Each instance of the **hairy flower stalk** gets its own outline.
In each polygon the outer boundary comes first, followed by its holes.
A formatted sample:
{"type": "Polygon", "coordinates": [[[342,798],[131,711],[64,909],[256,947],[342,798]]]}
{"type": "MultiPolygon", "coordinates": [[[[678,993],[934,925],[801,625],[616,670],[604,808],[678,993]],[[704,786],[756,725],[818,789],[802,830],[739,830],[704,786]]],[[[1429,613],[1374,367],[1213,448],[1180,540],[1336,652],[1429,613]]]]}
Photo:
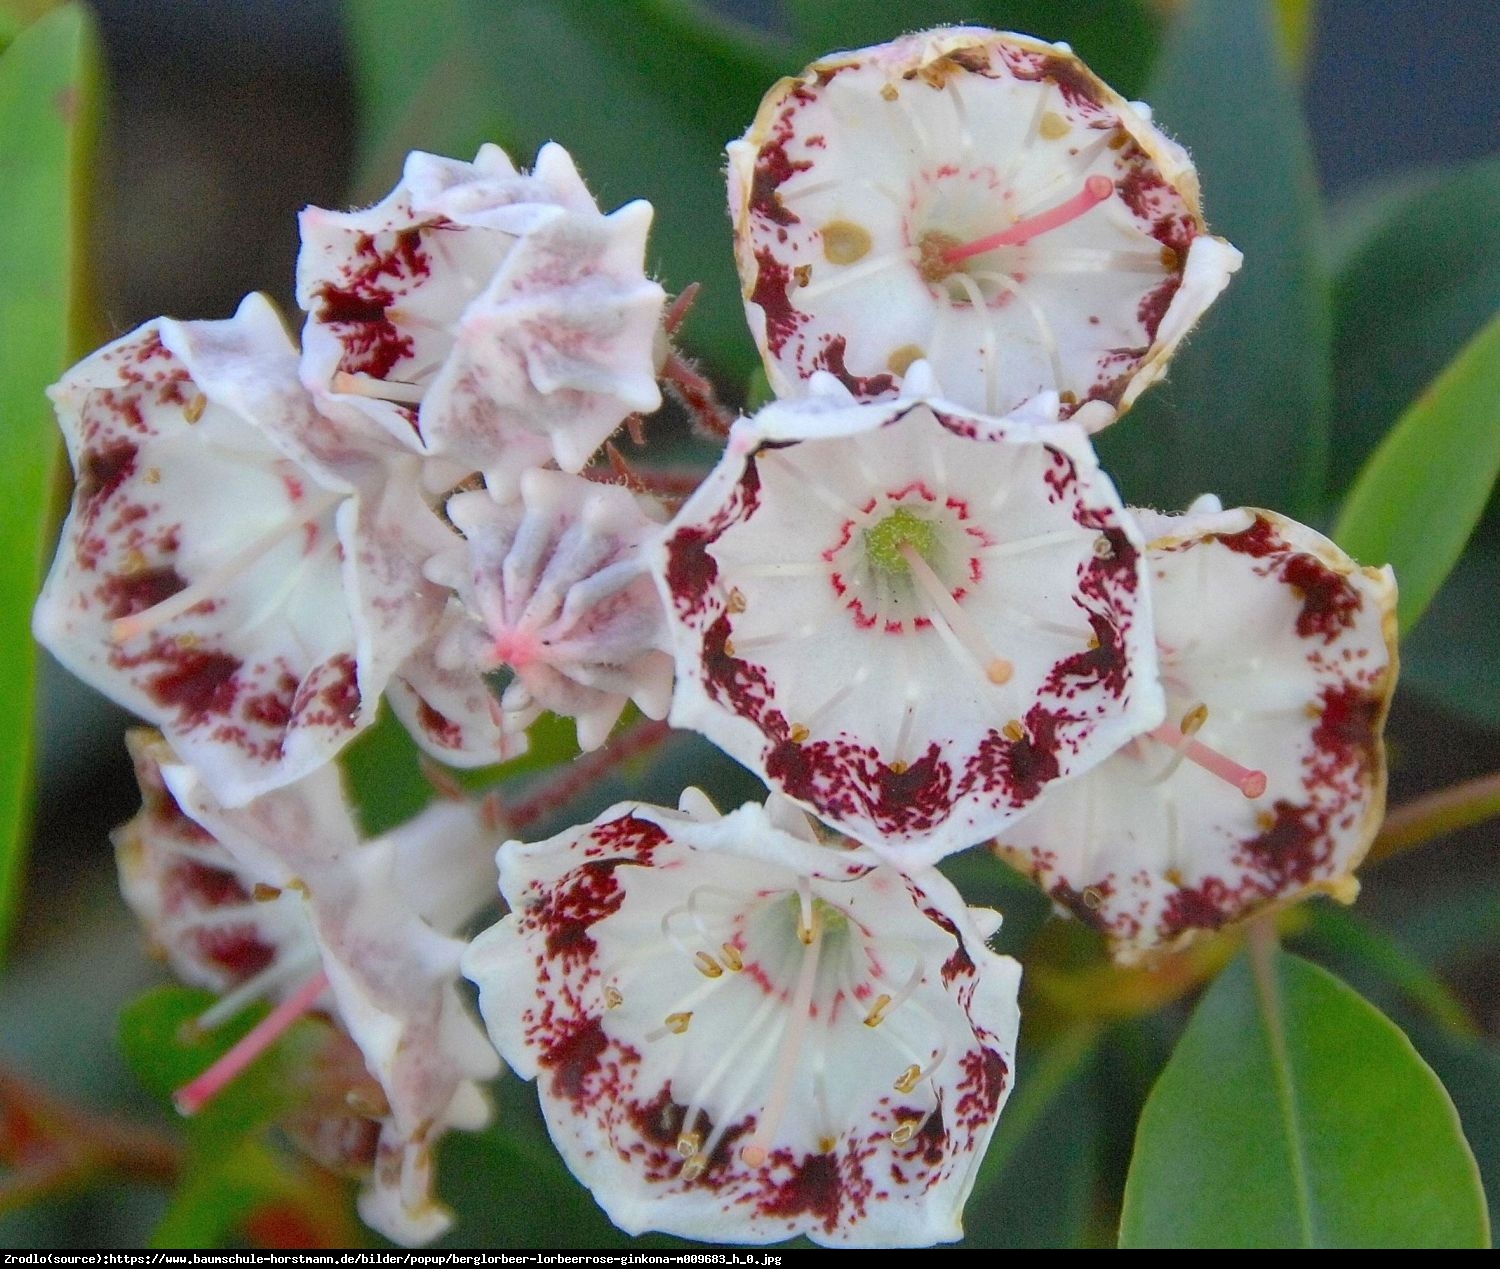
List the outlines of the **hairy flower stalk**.
{"type": "Polygon", "coordinates": [[[1351,900],[1358,887],[1352,876],[1379,826],[1384,808],[1385,764],[1381,732],[1395,682],[1395,584],[1389,570],[1361,569],[1325,537],[1270,511],[1220,510],[1212,506],[1178,518],[1141,513],[1152,540],[1146,551],[1163,685],[1171,721],[1132,743],[1092,771],[1051,791],[1030,814],[1001,832],[997,849],[1084,921],[1102,930],[1122,960],[1177,944],[1268,907],[1320,890],[1351,900]]]}
{"type": "Polygon", "coordinates": [[[672,722],[700,730],[791,798],[902,867],[923,864],[991,837],[1030,806],[1052,782],[1086,769],[1163,719],[1135,528],[1076,426],[1048,422],[1041,406],[1005,420],[988,419],[937,400],[858,405],[826,376],[806,401],[775,404],[735,426],[722,463],[671,523],[656,565],[678,659],[672,722]]]}
{"type": "Polygon", "coordinates": [[[507,843],[500,851],[501,887],[512,914],[475,941],[465,959],[493,1039],[515,1071],[537,1079],[549,1128],[564,1157],[617,1224],[635,1234],[652,1228],[712,1241],[767,1242],[802,1233],[827,1246],[920,1246],[961,1236],[961,1210],[1011,1081],[1019,969],[983,945],[999,916],[968,908],[936,871],[904,876],[865,853],[819,843],[805,817],[785,803],[744,807],[722,818],[692,789],[681,813],[632,803],[615,806],[592,823],[537,844],[507,843]]]}
{"type": "Polygon", "coordinates": [[[1063,414],[1094,430],[1110,422],[1162,373],[1174,348],[1239,267],[1240,253],[1205,231],[1195,171],[1184,152],[1149,123],[1149,112],[1118,97],[1064,46],[980,29],[952,28],[913,35],[881,46],[831,56],[771,89],[746,137],[730,146],[730,206],[746,306],[773,388],[782,396],[800,395],[816,370],[833,373],[860,398],[894,397],[914,360],[930,361],[947,398],[970,409],[1003,415],[1044,391],[1059,394],[1063,414]]]}

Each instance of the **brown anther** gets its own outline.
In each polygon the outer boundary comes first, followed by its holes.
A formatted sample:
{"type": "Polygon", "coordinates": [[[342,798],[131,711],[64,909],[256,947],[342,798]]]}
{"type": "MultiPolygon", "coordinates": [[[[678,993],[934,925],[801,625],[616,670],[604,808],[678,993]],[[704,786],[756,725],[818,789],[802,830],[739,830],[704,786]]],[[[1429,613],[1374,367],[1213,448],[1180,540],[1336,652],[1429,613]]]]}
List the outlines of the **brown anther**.
{"type": "Polygon", "coordinates": [[[201,420],[208,404],[208,398],[203,393],[198,393],[185,404],[183,408],[184,417],[187,423],[195,424],[201,420]]]}
{"type": "Polygon", "coordinates": [[[143,479],[146,484],[153,485],[158,484],[161,479],[161,472],[159,468],[152,467],[147,469],[143,474],[143,479]]]}
{"type": "Polygon", "coordinates": [[[721,945],[721,953],[725,967],[732,972],[738,972],[742,970],[744,965],[739,949],[732,944],[727,942],[721,945]]]}
{"type": "Polygon", "coordinates": [[[1019,743],[1026,738],[1026,732],[1024,726],[1017,720],[1011,720],[1002,727],[1002,734],[1011,741],[1019,743]]]}
{"type": "Polygon", "coordinates": [[[605,988],[604,995],[605,1004],[607,1009],[613,1009],[619,1007],[623,1002],[623,997],[620,991],[614,986],[610,985],[605,988]]]}
{"type": "Polygon", "coordinates": [[[812,277],[812,266],[808,264],[802,264],[794,267],[793,276],[796,286],[800,288],[804,288],[810,285],[812,277]]]}
{"type": "Polygon", "coordinates": [[[122,566],[122,573],[129,576],[142,572],[147,568],[148,564],[145,556],[137,549],[131,548],[126,553],[122,566]]]}
{"type": "Polygon", "coordinates": [[[200,642],[199,636],[191,632],[187,632],[176,636],[174,641],[177,647],[184,649],[191,649],[197,646],[200,642]]]}
{"type": "Polygon", "coordinates": [[[1178,272],[1181,267],[1181,260],[1179,254],[1173,247],[1163,246],[1160,252],[1160,262],[1165,269],[1170,272],[1178,272]]]}
{"type": "Polygon", "coordinates": [[[1117,150],[1125,146],[1130,139],[1128,133],[1123,129],[1117,129],[1114,134],[1110,137],[1108,144],[1108,148],[1117,150]]]}
{"type": "Polygon", "coordinates": [[[1256,825],[1263,831],[1269,831],[1275,827],[1276,821],[1275,815],[1269,811],[1260,811],[1256,817],[1256,825]]]}
{"type": "Polygon", "coordinates": [[[1173,867],[1167,869],[1164,874],[1165,880],[1171,885],[1181,887],[1184,883],[1184,877],[1182,873],[1179,869],[1173,867]]]}
{"type": "Polygon", "coordinates": [[[735,587],[730,590],[726,602],[726,609],[729,613],[736,614],[744,612],[747,606],[747,600],[742,591],[735,587]]]}
{"type": "Polygon", "coordinates": [[[880,89],[880,95],[883,100],[890,102],[897,100],[899,96],[899,90],[895,84],[888,83],[880,89]]]}
{"type": "Polygon", "coordinates": [[[1041,117],[1038,128],[1039,135],[1044,139],[1055,140],[1067,135],[1070,130],[1068,122],[1064,117],[1053,111],[1045,111],[1041,117]]]}
{"type": "Polygon", "coordinates": [[[702,1144],[701,1137],[695,1133],[684,1133],[679,1136],[676,1145],[677,1150],[680,1156],[686,1159],[690,1159],[699,1152],[702,1144]]]}
{"type": "Polygon", "coordinates": [[[886,1010],[891,1003],[892,997],[887,994],[880,994],[863,1021],[865,1026],[872,1028],[877,1027],[884,1019],[886,1010]]]}
{"type": "Polygon", "coordinates": [[[924,281],[935,284],[941,282],[959,270],[960,266],[949,259],[947,253],[963,246],[962,240],[956,236],[935,230],[922,234],[919,244],[918,272],[924,281]]]}
{"type": "Polygon", "coordinates": [[[724,654],[728,657],[732,658],[736,656],[736,651],[732,639],[725,639],[723,646],[724,654]]]}
{"type": "Polygon", "coordinates": [[[925,356],[924,350],[916,344],[906,344],[892,351],[887,358],[886,367],[893,375],[904,376],[912,364],[925,356]]]}
{"type": "Polygon", "coordinates": [[[908,1120],[900,1123],[890,1134],[891,1141],[897,1145],[904,1145],[911,1141],[915,1134],[919,1125],[918,1121],[908,1120]]]}
{"type": "Polygon", "coordinates": [[[895,1090],[904,1094],[910,1094],[920,1081],[922,1074],[921,1068],[914,1064],[907,1068],[895,1082],[893,1086],[895,1090]]]}
{"type": "Polygon", "coordinates": [[[820,231],[824,255],[830,263],[841,265],[853,264],[868,254],[872,245],[872,237],[865,228],[850,221],[840,219],[827,223],[820,231]]]}
{"type": "Polygon", "coordinates": [[[909,764],[903,760],[898,759],[888,764],[890,772],[895,775],[904,775],[909,769],[909,764]]]}
{"type": "Polygon", "coordinates": [[[1114,548],[1108,537],[1101,535],[1094,540],[1092,551],[1095,557],[1101,559],[1108,559],[1114,556],[1114,548]]]}
{"type": "Polygon", "coordinates": [[[1098,888],[1090,886],[1085,888],[1082,894],[1083,903],[1089,910],[1096,910],[1104,903],[1104,895],[1098,888]]]}
{"type": "Polygon", "coordinates": [[[1206,722],[1209,716],[1209,710],[1205,703],[1200,702],[1184,714],[1180,724],[1180,729],[1185,736],[1191,736],[1198,732],[1206,722]]]}
{"type": "Polygon", "coordinates": [[[837,1146],[837,1142],[835,1138],[824,1136],[819,1139],[818,1143],[819,1153],[824,1155],[831,1154],[837,1146]]]}
{"type": "Polygon", "coordinates": [[[986,676],[989,682],[997,686],[1002,685],[1010,681],[1014,673],[1013,663],[1001,658],[996,658],[990,662],[986,669],[986,676]]]}
{"type": "Polygon", "coordinates": [[[302,878],[298,877],[294,877],[288,881],[286,888],[294,891],[304,898],[310,898],[311,894],[310,888],[302,878]]]}
{"type": "Polygon", "coordinates": [[[698,969],[705,977],[713,979],[722,976],[724,970],[717,960],[707,953],[699,951],[695,957],[695,964],[698,969]]]}
{"type": "Polygon", "coordinates": [[[280,888],[263,882],[256,882],[252,890],[252,899],[258,902],[265,902],[272,901],[278,898],[282,892],[280,888]]]}
{"type": "Polygon", "coordinates": [[[801,724],[794,724],[790,729],[789,734],[789,738],[793,743],[800,744],[804,743],[810,736],[810,730],[805,726],[801,724]]]}
{"type": "Polygon", "coordinates": [[[1059,400],[1061,405],[1068,406],[1073,406],[1078,404],[1078,397],[1076,393],[1070,389],[1065,389],[1059,393],[1059,400]]]}
{"type": "Polygon", "coordinates": [[[708,1161],[706,1156],[700,1153],[694,1155],[686,1161],[681,1169],[680,1176],[684,1181],[691,1182],[699,1178],[707,1168],[708,1161]]]}
{"type": "Polygon", "coordinates": [[[667,1015],[663,1021],[668,1030],[676,1034],[682,1034],[687,1031],[693,1015],[691,1011],[682,1011],[667,1015]]]}

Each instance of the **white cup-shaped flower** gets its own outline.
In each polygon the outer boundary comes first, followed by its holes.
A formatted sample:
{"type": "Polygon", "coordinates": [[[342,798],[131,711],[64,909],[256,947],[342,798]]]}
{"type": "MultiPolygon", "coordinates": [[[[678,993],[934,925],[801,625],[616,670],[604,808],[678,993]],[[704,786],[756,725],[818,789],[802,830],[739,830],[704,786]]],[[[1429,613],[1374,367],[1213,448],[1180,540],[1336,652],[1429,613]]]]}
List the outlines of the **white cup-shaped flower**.
{"type": "Polygon", "coordinates": [[[830,371],[862,398],[891,397],[915,358],[931,361],[949,399],[970,408],[1003,415],[1041,392],[1056,392],[1065,414],[1094,430],[1108,423],[1160,374],[1177,343],[1226,284],[1241,260],[1234,248],[1205,232],[1195,172],[1185,153],[1150,124],[1147,112],[1109,90],[1066,46],[974,27],[917,33],[876,47],[831,56],[771,89],[746,137],[730,146],[730,203],[747,311],[777,394],[798,395],[814,371],[830,371]]]}
{"type": "Polygon", "coordinates": [[[34,619],[37,636],[73,673],[162,728],[225,802],[241,803],[321,766],[370,720],[389,676],[429,632],[442,610],[442,594],[420,576],[422,563],[451,537],[418,492],[415,460],[395,461],[359,429],[345,429],[319,414],[297,378],[297,354],[270,303],[252,294],[226,322],[151,322],[80,362],[51,392],[77,478],[71,514],[34,619]]]}
{"type": "Polygon", "coordinates": [[[140,731],[130,741],[145,805],[115,836],[123,890],[154,942],[185,980],[225,993],[197,1022],[210,1030],[259,999],[275,1002],[271,1013],[207,1071],[177,1092],[183,1113],[194,1113],[301,1016],[327,1015],[358,1049],[358,1062],[342,1040],[322,1053],[323,1069],[307,1073],[309,1105],[296,1112],[295,1133],[342,1167],[368,1175],[359,1210],[371,1227],[407,1246],[429,1241],[446,1230],[452,1219],[431,1194],[432,1147],[447,1128],[481,1128],[491,1113],[479,1083],[498,1073],[499,1061],[458,991],[458,964],[465,943],[453,933],[494,895],[493,830],[476,805],[443,801],[379,839],[361,841],[334,767],[326,767],[298,784],[266,794],[243,808],[225,808],[156,733],[140,731]],[[346,1081],[356,1115],[321,1083],[346,1081]]]}
{"type": "Polygon", "coordinates": [[[632,1234],[654,1229],[715,1242],[771,1242],[801,1233],[826,1246],[920,1246],[961,1237],[961,1212],[1012,1079],[1020,967],[985,948],[998,914],[969,908],[935,870],[903,875],[867,854],[818,843],[803,815],[784,802],[719,815],[692,789],[681,813],[635,804],[616,805],[592,823],[537,844],[507,843],[500,851],[501,887],[512,913],[475,940],[465,959],[493,1039],[512,1069],[537,1080],[550,1132],[568,1164],[619,1226],[632,1234]]]}
{"type": "Polygon", "coordinates": [[[1077,426],[1047,422],[1040,406],[1027,416],[996,421],[939,401],[852,404],[845,393],[774,404],[734,427],[725,457],[669,527],[656,563],[678,662],[671,722],[699,730],[790,798],[902,866],[926,863],[991,837],[1030,806],[1051,782],[1082,771],[1163,718],[1136,529],[1077,426]]]}
{"type": "Polygon", "coordinates": [[[1106,935],[1121,960],[1173,944],[1319,890],[1350,901],[1358,889],[1352,875],[1379,826],[1384,808],[1385,764],[1381,732],[1396,678],[1395,585],[1390,569],[1361,568],[1328,539],[1273,512],[1250,509],[1218,510],[1215,505],[1178,518],[1140,513],[1152,540],[1146,552],[1168,721],[1086,774],[1052,789],[1030,814],[1000,833],[998,852],[1031,875],[1064,906],[1106,935]]]}

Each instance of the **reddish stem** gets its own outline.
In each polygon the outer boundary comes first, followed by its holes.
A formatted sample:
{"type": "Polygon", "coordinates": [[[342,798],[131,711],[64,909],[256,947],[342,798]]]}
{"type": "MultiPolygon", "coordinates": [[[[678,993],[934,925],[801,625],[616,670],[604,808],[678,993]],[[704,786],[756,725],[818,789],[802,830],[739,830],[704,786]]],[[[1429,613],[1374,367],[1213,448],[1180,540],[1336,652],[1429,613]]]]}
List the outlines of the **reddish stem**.
{"type": "Polygon", "coordinates": [[[519,831],[567,805],[575,797],[595,785],[616,768],[656,747],[666,739],[672,729],[666,721],[643,720],[596,751],[579,757],[546,785],[528,798],[504,810],[503,819],[512,831],[519,831]]]}

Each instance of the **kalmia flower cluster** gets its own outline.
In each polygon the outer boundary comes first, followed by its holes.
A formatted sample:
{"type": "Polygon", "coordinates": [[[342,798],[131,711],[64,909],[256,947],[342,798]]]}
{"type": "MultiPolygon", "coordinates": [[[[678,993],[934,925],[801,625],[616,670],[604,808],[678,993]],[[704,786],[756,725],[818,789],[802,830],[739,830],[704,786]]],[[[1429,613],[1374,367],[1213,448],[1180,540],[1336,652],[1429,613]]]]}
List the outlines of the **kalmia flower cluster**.
{"type": "Polygon", "coordinates": [[[64,542],[36,614],[37,634],[66,665],[158,727],[131,740],[146,805],[116,836],[125,895],[180,976],[224,994],[203,1027],[262,997],[276,1006],[255,1033],[178,1097],[191,1111],[299,1014],[323,1015],[329,1040],[292,1133],[322,1158],[365,1173],[364,1218],[398,1242],[430,1240],[447,1220],[430,1191],[431,1149],[445,1128],[482,1125],[499,1056],[538,1090],[558,1150],[619,1226],[721,1241],[913,1246],[951,1240],[1014,1074],[1019,966],[987,949],[1000,915],[970,907],[932,865],[957,850],[992,849],[1133,960],[1319,889],[1346,899],[1383,809],[1382,724],[1395,679],[1394,580],[1277,513],[1201,500],[1180,516],[1125,507],[1088,440],[1128,410],[1241,263],[1236,250],[1207,231],[1189,158],[1061,45],[976,29],[947,29],[833,57],[776,86],[729,155],[730,208],[747,314],[777,400],[727,428],[720,463],[682,496],[610,438],[642,438],[666,380],[713,429],[719,416],[670,339],[683,312],[644,271],[649,205],[601,213],[563,150],[548,144],[527,173],[490,145],[470,164],[413,153],[398,188],[368,211],[305,211],[296,292],[305,317],[299,351],[267,300],[252,295],[227,322],[152,322],[89,357],[52,390],[78,481],[64,542]],[[332,761],[384,701],[438,762],[479,767],[518,756],[544,710],[573,718],[584,750],[605,747],[625,705],[701,733],[764,779],[770,799],[722,815],[694,788],[672,809],[629,801],[541,842],[508,841],[503,809],[450,796],[387,837],[361,842],[332,761]],[[495,847],[506,916],[467,945],[463,927],[495,898],[495,847]],[[460,970],[477,984],[487,1039],[459,991],[460,970]]]}

